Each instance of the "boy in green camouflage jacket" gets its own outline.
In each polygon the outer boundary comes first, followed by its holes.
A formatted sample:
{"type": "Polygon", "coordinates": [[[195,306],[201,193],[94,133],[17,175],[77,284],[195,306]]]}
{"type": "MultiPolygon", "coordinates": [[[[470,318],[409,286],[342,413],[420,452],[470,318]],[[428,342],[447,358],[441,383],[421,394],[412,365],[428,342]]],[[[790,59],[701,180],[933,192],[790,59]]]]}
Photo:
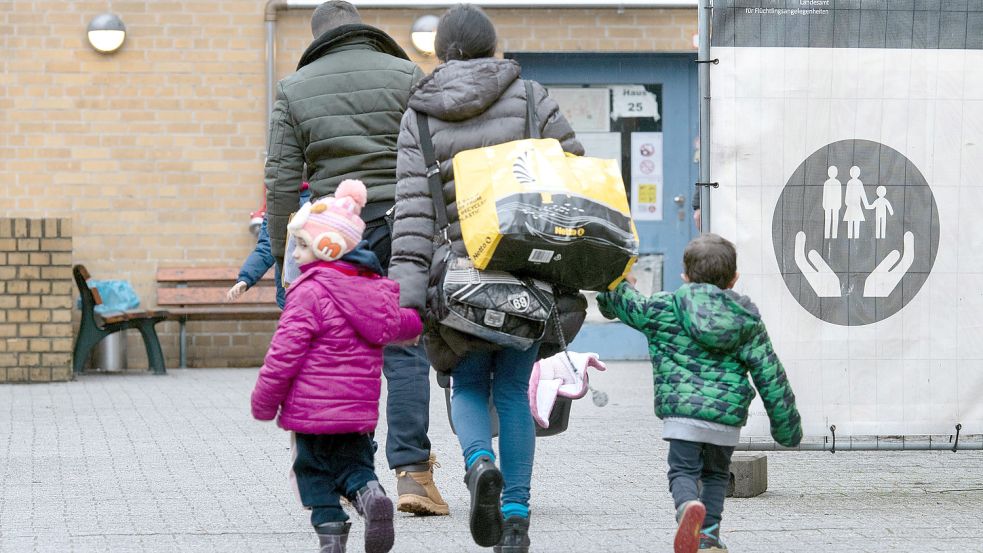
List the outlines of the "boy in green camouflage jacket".
{"type": "Polygon", "coordinates": [[[642,296],[627,281],[597,297],[601,313],[608,318],[616,318],[646,335],[653,364],[656,415],[664,421],[663,438],[669,442],[669,485],[677,511],[676,553],[713,552],[727,551],[718,535],[729,474],[730,461],[755,392],[747,375],[760,393],[771,422],[771,436],[782,446],[793,447],[801,441],[802,431],[794,395],[756,307],[749,299],[731,290],[738,278],[734,244],[714,234],[705,234],[693,240],[684,250],[684,284],[675,293],[661,292],[649,297],[642,296]]]}

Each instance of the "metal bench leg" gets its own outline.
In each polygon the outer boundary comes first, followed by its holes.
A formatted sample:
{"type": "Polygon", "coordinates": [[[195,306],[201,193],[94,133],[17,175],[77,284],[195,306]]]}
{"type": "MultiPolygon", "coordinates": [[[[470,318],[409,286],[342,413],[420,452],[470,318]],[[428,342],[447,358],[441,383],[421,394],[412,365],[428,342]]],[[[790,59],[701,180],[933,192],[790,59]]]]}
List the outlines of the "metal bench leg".
{"type": "Polygon", "coordinates": [[[73,373],[77,375],[83,373],[84,365],[92,350],[108,333],[87,325],[83,321],[73,347],[73,373]]]}
{"type": "Polygon", "coordinates": [[[162,375],[166,373],[163,355],[158,336],[154,326],[158,321],[149,320],[142,321],[138,327],[143,339],[147,355],[150,368],[154,374],[162,375]]]}
{"type": "Polygon", "coordinates": [[[179,321],[179,358],[180,368],[187,368],[186,339],[186,320],[182,318],[179,321]]]}

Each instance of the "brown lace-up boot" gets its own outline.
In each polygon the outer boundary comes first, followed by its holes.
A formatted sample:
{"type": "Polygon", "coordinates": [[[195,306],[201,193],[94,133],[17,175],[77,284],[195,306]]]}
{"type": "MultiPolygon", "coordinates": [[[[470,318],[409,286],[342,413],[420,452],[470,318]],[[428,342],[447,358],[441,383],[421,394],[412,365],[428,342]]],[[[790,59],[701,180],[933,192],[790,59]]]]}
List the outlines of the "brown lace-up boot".
{"type": "Polygon", "coordinates": [[[397,510],[422,516],[435,515],[449,515],[449,509],[435,485],[433,478],[433,469],[440,466],[432,454],[427,462],[414,465],[401,466],[395,469],[397,480],[397,491],[398,495],[397,510]]]}

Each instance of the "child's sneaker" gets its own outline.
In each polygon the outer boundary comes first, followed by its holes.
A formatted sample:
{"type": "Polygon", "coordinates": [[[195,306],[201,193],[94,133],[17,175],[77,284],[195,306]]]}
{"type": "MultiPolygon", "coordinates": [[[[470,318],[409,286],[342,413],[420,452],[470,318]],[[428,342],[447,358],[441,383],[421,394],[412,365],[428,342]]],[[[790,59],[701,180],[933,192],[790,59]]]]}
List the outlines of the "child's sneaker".
{"type": "Polygon", "coordinates": [[[315,530],[318,536],[320,545],[319,553],[346,553],[346,547],[349,531],[351,526],[351,522],[332,522],[316,526],[315,530]]]}
{"type": "Polygon", "coordinates": [[[674,553],[697,553],[701,544],[700,532],[706,513],[705,506],[698,500],[684,502],[677,510],[676,518],[678,526],[674,541],[674,553]]]}
{"type": "Polygon", "coordinates": [[[726,553],[728,550],[720,539],[719,534],[720,529],[718,523],[700,530],[700,541],[699,552],[718,553],[726,553]]]}
{"type": "Polygon", "coordinates": [[[394,544],[394,534],[393,523],[394,509],[392,501],[387,497],[384,490],[378,481],[371,481],[358,491],[353,504],[359,514],[364,518],[365,526],[364,532],[365,548],[365,553],[388,553],[394,544]]]}
{"type": "Polygon", "coordinates": [[[491,547],[499,543],[502,537],[503,527],[503,519],[501,511],[501,495],[504,483],[502,474],[488,455],[481,455],[466,472],[464,480],[469,490],[471,500],[469,518],[469,525],[472,536],[476,544],[482,547],[491,547]]]}

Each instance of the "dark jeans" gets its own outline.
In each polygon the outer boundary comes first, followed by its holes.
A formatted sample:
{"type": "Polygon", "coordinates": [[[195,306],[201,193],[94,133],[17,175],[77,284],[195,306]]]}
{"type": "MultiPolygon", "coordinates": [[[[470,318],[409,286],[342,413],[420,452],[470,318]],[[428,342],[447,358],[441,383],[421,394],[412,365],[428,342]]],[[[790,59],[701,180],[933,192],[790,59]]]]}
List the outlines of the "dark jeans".
{"type": "Polygon", "coordinates": [[[735,448],[674,439],[668,440],[670,444],[668,458],[669,469],[668,474],[670,491],[677,509],[686,501],[699,499],[706,506],[706,515],[703,526],[705,528],[721,522],[726,492],[729,481],[731,457],[735,448]]]}
{"type": "Polygon", "coordinates": [[[295,457],[292,468],[303,505],[312,510],[311,521],[313,526],[331,522],[345,521],[349,518],[339,503],[342,496],[354,501],[357,491],[369,482],[377,479],[374,469],[373,453],[374,449],[371,437],[366,434],[355,434],[319,435],[294,433],[294,449],[295,457]]]}
{"type": "MultiPolygon", "coordinates": [[[[387,437],[386,450],[387,460],[390,468],[424,463],[429,459],[431,446],[428,436],[430,389],[430,367],[422,341],[417,346],[390,346],[385,348],[383,372],[387,380],[387,437]]],[[[369,248],[375,253],[384,268],[388,268],[391,251],[391,239],[389,226],[380,219],[369,223],[363,236],[369,243],[369,248]]]]}

